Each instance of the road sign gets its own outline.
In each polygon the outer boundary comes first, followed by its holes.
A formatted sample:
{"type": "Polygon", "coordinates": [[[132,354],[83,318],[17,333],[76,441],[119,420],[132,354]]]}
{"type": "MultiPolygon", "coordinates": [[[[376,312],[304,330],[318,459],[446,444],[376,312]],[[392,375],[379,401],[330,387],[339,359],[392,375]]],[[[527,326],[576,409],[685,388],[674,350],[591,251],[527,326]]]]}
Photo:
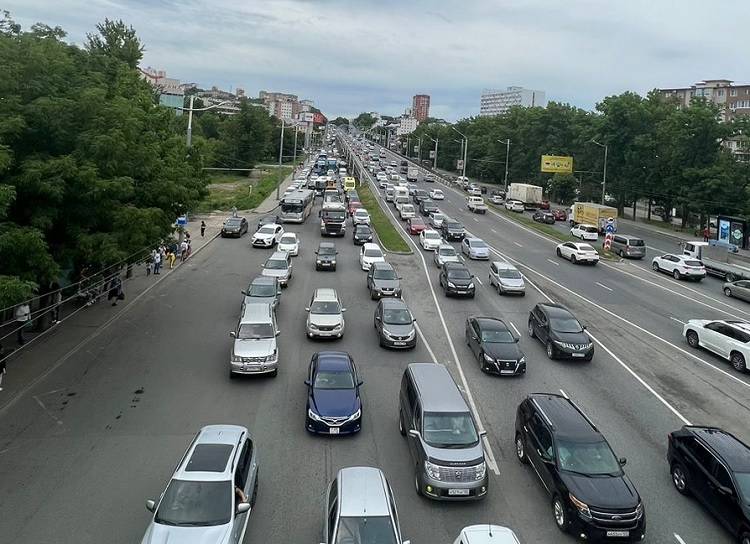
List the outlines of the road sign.
{"type": "Polygon", "coordinates": [[[605,227],[605,232],[608,234],[614,233],[615,232],[615,228],[613,223],[610,223],[608,222],[605,227]]]}
{"type": "Polygon", "coordinates": [[[186,226],[187,224],[187,217],[183,215],[178,217],[176,223],[179,226],[186,226]]]}
{"type": "Polygon", "coordinates": [[[458,170],[462,170],[463,166],[463,160],[457,160],[456,163],[456,169],[458,170]]]}
{"type": "Polygon", "coordinates": [[[605,250],[609,250],[611,247],[612,242],[613,238],[613,234],[609,231],[605,236],[605,238],[603,246],[605,250]]]}
{"type": "Polygon", "coordinates": [[[433,159],[434,157],[435,159],[435,152],[434,150],[430,150],[429,153],[429,158],[433,159]]]}

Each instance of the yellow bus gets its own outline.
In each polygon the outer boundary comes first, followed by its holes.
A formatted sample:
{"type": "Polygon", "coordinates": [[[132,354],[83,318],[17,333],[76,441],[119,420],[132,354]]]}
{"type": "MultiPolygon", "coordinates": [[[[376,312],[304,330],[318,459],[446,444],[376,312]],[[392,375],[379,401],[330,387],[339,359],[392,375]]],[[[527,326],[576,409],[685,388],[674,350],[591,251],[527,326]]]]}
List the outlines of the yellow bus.
{"type": "Polygon", "coordinates": [[[344,191],[347,192],[351,191],[356,189],[356,181],[354,177],[345,177],[344,180],[344,191]]]}

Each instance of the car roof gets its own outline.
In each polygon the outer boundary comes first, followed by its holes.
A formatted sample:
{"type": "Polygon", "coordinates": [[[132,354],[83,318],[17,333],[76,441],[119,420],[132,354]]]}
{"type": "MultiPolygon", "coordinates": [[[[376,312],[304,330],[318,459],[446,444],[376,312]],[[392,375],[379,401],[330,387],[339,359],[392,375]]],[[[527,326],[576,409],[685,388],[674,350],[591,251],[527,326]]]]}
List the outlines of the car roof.
{"type": "Polygon", "coordinates": [[[315,354],[318,362],[318,369],[335,370],[351,370],[351,358],[347,352],[339,351],[323,351],[315,354]]]}
{"type": "Polygon", "coordinates": [[[258,275],[260,276],[256,276],[252,281],[251,284],[275,284],[279,281],[277,277],[266,276],[258,275]]]}
{"type": "Polygon", "coordinates": [[[296,232],[286,231],[285,232],[282,237],[282,238],[292,236],[296,238],[297,237],[297,233],[296,232]]]}
{"type": "Polygon", "coordinates": [[[509,263],[502,261],[493,261],[492,264],[493,265],[499,270],[501,269],[506,270],[517,270],[517,268],[513,265],[509,263]]]}
{"type": "Polygon", "coordinates": [[[444,270],[448,271],[450,269],[464,269],[468,270],[468,269],[465,265],[465,264],[457,262],[448,262],[443,265],[444,270]]]}
{"type": "Polygon", "coordinates": [[[380,303],[384,309],[408,309],[407,305],[404,301],[399,298],[391,297],[384,297],[386,298],[381,298],[380,303]]]}
{"type": "Polygon", "coordinates": [[[514,532],[508,528],[496,525],[483,524],[465,527],[461,532],[461,540],[462,544],[518,544],[519,542],[514,532]]]}
{"type": "Polygon", "coordinates": [[[320,242],[318,247],[321,248],[321,247],[330,248],[335,248],[335,243],[333,242],[321,241],[323,242],[320,242]]]}
{"type": "Polygon", "coordinates": [[[504,320],[498,318],[488,317],[473,317],[482,329],[493,330],[510,330],[508,326],[504,320]]]}
{"type": "Polygon", "coordinates": [[[384,262],[376,262],[371,265],[371,266],[375,268],[389,269],[393,269],[392,265],[390,263],[384,262]]]}
{"type": "Polygon", "coordinates": [[[699,438],[713,449],[732,470],[738,472],[750,472],[750,447],[730,433],[719,428],[712,427],[686,426],[682,428],[687,430],[699,438]]]}
{"type": "MultiPolygon", "coordinates": [[[[272,227],[278,227],[282,225],[280,225],[274,222],[270,223],[267,223],[263,224],[261,228],[272,227]]],[[[274,220],[275,222],[275,217],[274,220]]]]}
{"type": "Polygon", "coordinates": [[[210,425],[204,427],[199,431],[174,474],[174,478],[181,479],[208,481],[221,481],[231,479],[236,452],[240,439],[249,433],[246,427],[235,425],[210,425]]]}
{"type": "Polygon", "coordinates": [[[337,475],[339,490],[340,516],[345,517],[384,516],[390,516],[387,482],[384,475],[379,469],[371,467],[348,467],[340,470],[337,475]]]}
{"type": "Polygon", "coordinates": [[[367,250],[368,249],[376,249],[380,250],[380,248],[377,244],[369,242],[364,244],[363,245],[363,249],[367,250]]]}
{"type": "Polygon", "coordinates": [[[420,391],[420,400],[424,412],[468,412],[468,407],[455,382],[444,365],[437,363],[410,363],[407,368],[413,377],[416,388],[420,391]]]}
{"type": "Polygon", "coordinates": [[[284,251],[274,251],[269,258],[269,260],[276,260],[278,259],[289,260],[289,256],[288,252],[284,251]]]}
{"type": "Polygon", "coordinates": [[[549,393],[535,393],[527,396],[542,413],[543,417],[553,428],[556,437],[591,442],[603,440],[603,437],[596,427],[580,409],[568,398],[561,395],[549,393]]]}
{"type": "Polygon", "coordinates": [[[335,289],[331,288],[317,288],[314,293],[314,300],[333,301],[338,301],[338,296],[335,289]]]}
{"type": "Polygon", "coordinates": [[[240,319],[240,323],[266,323],[271,321],[272,308],[270,304],[263,302],[256,302],[254,303],[250,303],[245,305],[243,313],[240,319]]]}
{"type": "Polygon", "coordinates": [[[536,305],[545,312],[549,316],[553,316],[557,317],[564,316],[574,316],[568,309],[561,305],[552,303],[540,303],[536,305]]]}

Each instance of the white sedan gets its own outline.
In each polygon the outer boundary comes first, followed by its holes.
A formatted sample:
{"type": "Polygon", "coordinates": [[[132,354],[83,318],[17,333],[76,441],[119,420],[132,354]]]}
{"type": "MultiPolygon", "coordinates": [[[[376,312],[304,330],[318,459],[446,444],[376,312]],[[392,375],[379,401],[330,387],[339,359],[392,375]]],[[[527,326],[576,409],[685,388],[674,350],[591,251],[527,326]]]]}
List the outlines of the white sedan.
{"type": "Polygon", "coordinates": [[[504,202],[504,197],[501,195],[497,194],[490,196],[490,202],[497,205],[505,203],[504,202]]]}
{"type": "Polygon", "coordinates": [[[668,273],[678,280],[684,278],[699,281],[703,279],[706,275],[706,270],[702,262],[690,256],[668,254],[654,257],[652,261],[652,267],[654,271],[668,273]]]}
{"type": "Polygon", "coordinates": [[[272,247],[279,242],[284,233],[283,227],[275,223],[271,223],[262,226],[260,229],[253,234],[251,245],[255,247],[272,247]]]}
{"type": "Polygon", "coordinates": [[[352,215],[352,221],[354,225],[362,224],[369,225],[371,221],[370,216],[366,209],[362,208],[357,208],[352,215]]]}
{"type": "Polygon", "coordinates": [[[431,229],[425,229],[420,233],[419,237],[419,241],[424,250],[429,251],[435,251],[440,245],[445,243],[442,239],[441,235],[435,230],[431,229]]]}
{"type": "Polygon", "coordinates": [[[516,200],[506,200],[505,205],[506,210],[523,213],[524,211],[524,206],[523,202],[516,200]]]}
{"type": "Polygon", "coordinates": [[[581,263],[589,263],[596,265],[599,260],[599,255],[595,248],[588,244],[582,243],[566,242],[558,245],[556,249],[557,256],[565,258],[569,260],[574,264],[581,263]]]}
{"type": "Polygon", "coordinates": [[[278,251],[283,251],[287,252],[292,256],[298,256],[299,253],[300,243],[296,233],[290,232],[286,232],[280,239],[277,247],[278,251]]]}
{"type": "Polygon", "coordinates": [[[385,262],[384,254],[378,245],[374,243],[364,243],[360,252],[359,261],[361,269],[368,272],[373,262],[385,262]]]}
{"type": "Polygon", "coordinates": [[[403,221],[407,219],[416,217],[415,207],[411,204],[402,204],[399,210],[400,216],[403,221]]]}
{"type": "Polygon", "coordinates": [[[598,241],[598,229],[595,225],[585,224],[579,224],[571,228],[570,232],[571,236],[578,238],[582,240],[593,241],[598,241]]]}
{"type": "Polygon", "coordinates": [[[444,200],[444,194],[440,189],[431,190],[429,194],[431,199],[436,200],[444,200]]]}

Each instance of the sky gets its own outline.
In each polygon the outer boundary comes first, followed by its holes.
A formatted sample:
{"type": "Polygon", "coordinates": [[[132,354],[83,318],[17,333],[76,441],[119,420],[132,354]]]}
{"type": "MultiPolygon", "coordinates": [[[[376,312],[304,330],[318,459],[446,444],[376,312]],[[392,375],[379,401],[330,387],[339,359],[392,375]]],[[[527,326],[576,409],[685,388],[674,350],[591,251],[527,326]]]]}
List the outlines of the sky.
{"type": "Polygon", "coordinates": [[[142,65],[165,70],[169,76],[204,87],[243,88],[250,97],[262,90],[288,92],[311,99],[329,117],[353,117],[366,110],[397,116],[411,105],[411,97],[418,92],[431,95],[431,115],[451,121],[478,114],[481,90],[517,85],[546,92],[547,99],[592,110],[603,97],[632,90],[643,94],[654,88],[687,86],[704,79],[727,79],[750,84],[750,34],[747,30],[750,8],[748,0],[566,0],[158,0],[5,0],[2,7],[25,28],[36,22],[64,28],[71,42],[81,44],[104,18],[120,19],[133,26],[146,47],[142,65]]]}

